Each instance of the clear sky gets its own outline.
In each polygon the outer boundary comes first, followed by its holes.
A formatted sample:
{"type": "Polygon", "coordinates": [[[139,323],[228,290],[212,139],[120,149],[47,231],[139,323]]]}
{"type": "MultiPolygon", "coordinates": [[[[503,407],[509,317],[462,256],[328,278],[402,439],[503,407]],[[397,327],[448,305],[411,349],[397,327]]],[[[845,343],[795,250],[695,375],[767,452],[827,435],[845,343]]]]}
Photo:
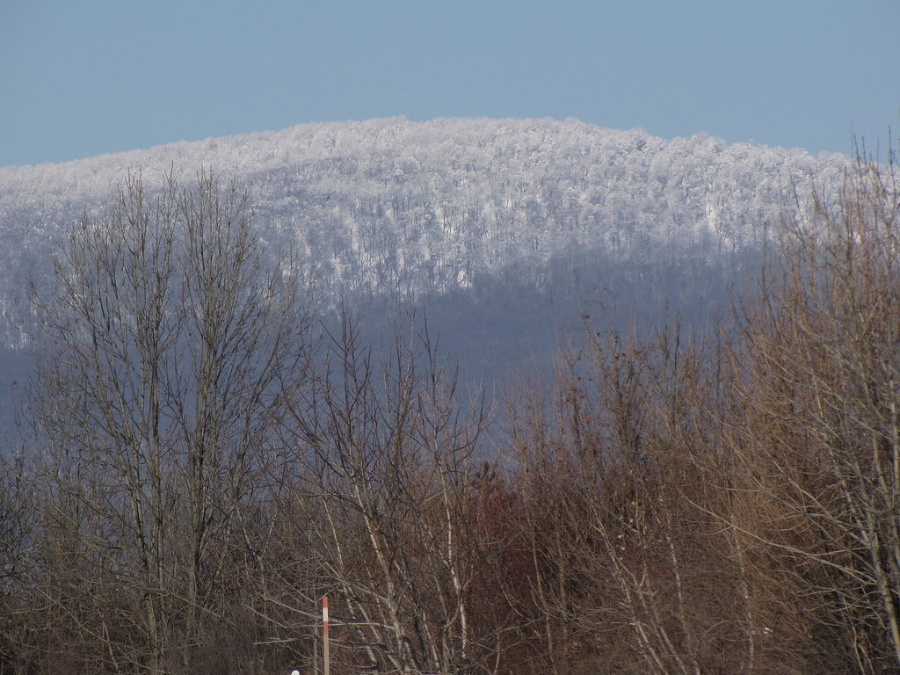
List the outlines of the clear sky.
{"type": "Polygon", "coordinates": [[[900,0],[170,0],[0,0],[0,166],[56,162],[186,140],[284,128],[304,122],[361,120],[392,115],[422,121],[438,117],[572,117],[613,129],[642,128],[665,139],[705,132],[732,142],[747,141],[819,151],[851,152],[853,133],[884,148],[888,126],[900,133],[900,0]]]}

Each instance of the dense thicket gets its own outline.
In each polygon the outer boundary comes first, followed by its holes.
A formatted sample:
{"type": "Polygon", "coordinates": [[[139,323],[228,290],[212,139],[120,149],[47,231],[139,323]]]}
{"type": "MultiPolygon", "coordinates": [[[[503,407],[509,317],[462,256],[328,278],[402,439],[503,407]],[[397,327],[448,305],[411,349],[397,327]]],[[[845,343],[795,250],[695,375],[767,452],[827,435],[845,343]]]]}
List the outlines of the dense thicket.
{"type": "Polygon", "coordinates": [[[220,673],[311,672],[321,649],[316,626],[320,596],[331,598],[333,673],[641,673],[900,672],[900,312],[900,187],[892,168],[861,160],[838,195],[815,194],[810,208],[788,213],[756,285],[712,332],[661,317],[652,331],[636,334],[586,316],[585,340],[560,352],[555,383],[525,377],[505,396],[502,429],[487,430],[492,417],[484,399],[463,389],[426,323],[411,317],[384,351],[366,345],[352,316],[315,329],[292,259],[269,268],[249,225],[244,195],[205,174],[188,190],[173,184],[152,196],[132,177],[107,215],[78,225],[57,259],[55,285],[34,297],[43,330],[41,367],[28,404],[34,447],[28,458],[5,454],[0,495],[0,672],[220,673]]]}

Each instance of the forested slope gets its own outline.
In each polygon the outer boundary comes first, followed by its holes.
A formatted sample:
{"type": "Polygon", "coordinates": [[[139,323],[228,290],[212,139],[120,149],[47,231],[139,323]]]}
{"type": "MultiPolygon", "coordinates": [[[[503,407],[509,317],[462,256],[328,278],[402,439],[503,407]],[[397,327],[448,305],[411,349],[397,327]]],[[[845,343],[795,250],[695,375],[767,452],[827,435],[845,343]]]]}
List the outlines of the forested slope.
{"type": "Polygon", "coordinates": [[[900,666],[900,277],[900,181],[895,165],[720,143],[707,137],[665,142],[638,132],[610,132],[569,121],[392,121],[324,125],[2,173],[4,230],[20,245],[5,248],[6,299],[8,350],[28,378],[15,407],[23,424],[0,451],[0,673],[255,673],[313,669],[322,647],[318,619],[323,595],[331,600],[333,673],[456,674],[896,672],[900,666]],[[484,390],[505,362],[517,370],[513,385],[484,390]],[[33,273],[29,304],[16,309],[25,269],[33,273]],[[716,315],[733,283],[732,311],[716,315]]]}
{"type": "MultiPolygon", "coordinates": [[[[666,141],[639,131],[608,130],[570,120],[438,120],[422,123],[390,119],[366,122],[301,125],[287,130],[171,145],[57,165],[0,169],[0,314],[10,318],[27,274],[43,279],[60,234],[87,213],[99,214],[128,171],[140,172],[148,187],[160,186],[167,171],[183,179],[205,167],[251,188],[255,227],[274,248],[292,247],[307,261],[327,303],[340,296],[355,300],[401,296],[421,297],[477,288],[497,280],[527,289],[544,289],[555,283],[570,293],[574,271],[590,286],[610,283],[602,268],[611,261],[630,267],[699,268],[710,265],[721,273],[703,284],[721,285],[730,280],[736,254],[759,245],[764,233],[793,201],[793,188],[805,196],[812,175],[822,184],[832,184],[847,161],[841,155],[815,159],[800,151],[744,144],[730,145],[705,135],[666,141]]],[[[616,276],[647,286],[646,274],[616,269],[616,276]]],[[[8,345],[20,340],[8,323],[2,328],[8,345]]]]}

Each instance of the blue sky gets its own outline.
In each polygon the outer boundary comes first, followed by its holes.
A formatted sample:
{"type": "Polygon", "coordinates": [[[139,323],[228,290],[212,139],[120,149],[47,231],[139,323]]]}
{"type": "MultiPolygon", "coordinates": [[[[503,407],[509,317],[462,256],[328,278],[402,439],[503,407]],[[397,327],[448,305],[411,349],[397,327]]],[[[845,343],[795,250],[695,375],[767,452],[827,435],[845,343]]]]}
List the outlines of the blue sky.
{"type": "Polygon", "coordinates": [[[555,0],[355,0],[0,0],[0,166],[56,162],[186,140],[284,128],[304,122],[357,120],[400,115],[416,121],[440,117],[572,117],[613,129],[642,128],[665,139],[705,132],[732,142],[747,141],[819,151],[851,152],[852,133],[885,147],[888,126],[900,130],[900,0],[555,0]]]}

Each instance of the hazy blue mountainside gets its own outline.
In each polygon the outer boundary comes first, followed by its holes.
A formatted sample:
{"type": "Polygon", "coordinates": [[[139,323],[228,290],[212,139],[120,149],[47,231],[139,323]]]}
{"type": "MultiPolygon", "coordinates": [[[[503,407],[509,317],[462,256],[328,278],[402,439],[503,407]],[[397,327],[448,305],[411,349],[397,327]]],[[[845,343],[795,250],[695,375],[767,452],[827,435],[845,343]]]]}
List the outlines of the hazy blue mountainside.
{"type": "Polygon", "coordinates": [[[668,304],[690,315],[701,315],[731,281],[743,279],[768,226],[780,219],[795,187],[805,196],[813,174],[820,185],[835,185],[848,160],[839,154],[814,158],[804,152],[746,144],[731,145],[705,135],[666,141],[639,131],[613,131],[575,121],[452,119],[415,123],[399,118],[356,123],[307,124],[280,131],[180,143],[63,164],[0,169],[0,335],[3,347],[21,347],[23,338],[13,326],[28,275],[46,283],[50,258],[63,232],[84,214],[100,214],[128,170],[139,170],[148,185],[159,185],[168,170],[188,185],[202,165],[250,187],[259,234],[276,250],[292,247],[308,262],[327,305],[342,296],[362,312],[380,317],[400,299],[425,305],[448,346],[468,358],[473,369],[496,367],[497,359],[538,355],[586,310],[636,305],[639,315],[668,304]]]}

